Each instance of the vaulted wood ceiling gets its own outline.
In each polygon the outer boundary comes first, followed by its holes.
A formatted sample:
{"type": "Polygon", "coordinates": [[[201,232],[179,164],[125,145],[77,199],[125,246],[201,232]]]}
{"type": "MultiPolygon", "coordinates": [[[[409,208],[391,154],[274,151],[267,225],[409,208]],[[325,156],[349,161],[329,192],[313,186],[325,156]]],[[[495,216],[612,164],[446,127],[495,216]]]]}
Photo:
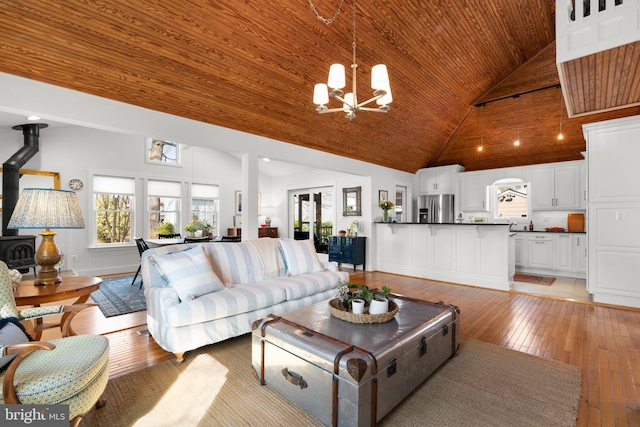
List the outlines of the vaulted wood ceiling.
{"type": "MultiPolygon", "coordinates": [[[[362,100],[369,95],[370,68],[380,62],[388,66],[394,99],[389,114],[361,112],[352,123],[341,113],[318,115],[312,102],[313,84],[326,81],[330,63],[351,64],[351,1],[345,0],[334,24],[326,25],[317,18],[306,0],[289,0],[216,2],[208,0],[68,0],[64,1],[3,1],[0,5],[0,71],[176,115],[411,172],[425,166],[459,163],[469,170],[577,159],[585,146],[580,124],[638,113],[638,108],[574,119],[564,119],[565,138],[561,144],[554,138],[559,128],[560,90],[553,88],[495,102],[499,98],[559,84],[555,61],[555,0],[469,0],[465,1],[359,0],[357,4],[358,94],[362,100]],[[522,146],[514,148],[512,143],[519,128],[522,146]],[[485,149],[480,153],[475,149],[481,139],[485,149]],[[481,121],[477,105],[485,103],[481,121]]],[[[327,18],[333,14],[342,0],[312,0],[318,11],[327,18]]]]}

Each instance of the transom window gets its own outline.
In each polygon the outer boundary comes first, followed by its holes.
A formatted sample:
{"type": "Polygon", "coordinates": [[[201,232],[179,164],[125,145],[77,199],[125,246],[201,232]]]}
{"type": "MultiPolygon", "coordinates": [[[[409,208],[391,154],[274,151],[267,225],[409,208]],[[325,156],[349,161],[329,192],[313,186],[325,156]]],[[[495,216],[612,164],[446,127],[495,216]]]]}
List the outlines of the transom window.
{"type": "Polygon", "coordinates": [[[146,155],[145,159],[147,163],[159,163],[167,165],[177,166],[181,164],[180,153],[180,144],[172,141],[170,141],[152,138],[146,138],[146,155]]]}

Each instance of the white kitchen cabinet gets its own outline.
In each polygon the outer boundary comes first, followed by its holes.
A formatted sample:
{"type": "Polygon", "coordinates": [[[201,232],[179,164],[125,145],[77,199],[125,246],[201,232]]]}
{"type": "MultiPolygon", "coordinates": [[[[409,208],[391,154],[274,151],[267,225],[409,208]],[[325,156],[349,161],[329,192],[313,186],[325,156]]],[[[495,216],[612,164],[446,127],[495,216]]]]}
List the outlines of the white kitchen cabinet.
{"type": "Polygon", "coordinates": [[[528,267],[527,259],[528,239],[526,233],[518,233],[515,237],[515,267],[528,267]]]}
{"type": "Polygon", "coordinates": [[[552,210],[557,209],[561,210],[576,209],[580,209],[580,163],[577,162],[571,164],[551,167],[538,168],[532,169],[531,196],[531,210],[552,210]]]}
{"type": "Polygon", "coordinates": [[[419,186],[420,194],[456,194],[456,189],[458,174],[465,169],[459,165],[453,165],[451,166],[447,166],[422,169],[418,171],[419,181],[419,186]]]}
{"type": "Polygon", "coordinates": [[[638,275],[640,263],[640,200],[640,169],[637,164],[640,153],[640,116],[634,116],[583,125],[583,131],[587,145],[588,199],[587,221],[588,239],[588,260],[587,283],[594,302],[628,306],[640,308],[640,289],[638,275]]]}
{"type": "Polygon", "coordinates": [[[586,273],[587,267],[587,239],[586,234],[574,234],[573,237],[573,255],[574,271],[581,273],[586,273]]]}
{"type": "Polygon", "coordinates": [[[487,180],[488,175],[483,173],[468,172],[460,174],[460,210],[464,212],[483,211],[489,211],[489,204],[487,180]]]}
{"type": "Polygon", "coordinates": [[[587,202],[587,181],[586,162],[581,162],[579,169],[579,200],[580,204],[579,208],[582,210],[586,210],[587,202]]]}
{"type": "Polygon", "coordinates": [[[553,236],[554,238],[554,250],[553,250],[555,261],[555,265],[554,263],[555,270],[562,271],[573,271],[573,236],[570,234],[557,234],[553,236]]]}
{"type": "Polygon", "coordinates": [[[553,269],[553,234],[534,233],[529,236],[528,245],[528,265],[530,268],[553,269]]]}

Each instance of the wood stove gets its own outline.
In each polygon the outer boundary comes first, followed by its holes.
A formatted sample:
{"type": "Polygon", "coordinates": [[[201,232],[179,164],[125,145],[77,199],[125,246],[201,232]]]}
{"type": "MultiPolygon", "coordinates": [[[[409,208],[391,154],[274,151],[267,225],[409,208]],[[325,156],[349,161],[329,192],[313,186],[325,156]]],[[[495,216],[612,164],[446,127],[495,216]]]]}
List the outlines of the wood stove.
{"type": "Polygon", "coordinates": [[[36,236],[24,236],[4,236],[0,237],[0,256],[10,269],[16,269],[23,273],[27,273],[31,267],[32,268],[35,276],[36,270],[36,265],[34,257],[36,251],[35,242],[36,236]]]}
{"type": "Polygon", "coordinates": [[[49,125],[41,123],[32,123],[12,127],[16,130],[22,130],[24,138],[24,146],[3,163],[2,184],[2,236],[0,236],[0,259],[5,262],[10,269],[17,269],[24,274],[31,268],[35,270],[36,265],[35,260],[35,236],[19,235],[17,230],[11,230],[7,228],[8,223],[17,203],[19,195],[20,168],[39,151],[39,130],[49,125]]]}

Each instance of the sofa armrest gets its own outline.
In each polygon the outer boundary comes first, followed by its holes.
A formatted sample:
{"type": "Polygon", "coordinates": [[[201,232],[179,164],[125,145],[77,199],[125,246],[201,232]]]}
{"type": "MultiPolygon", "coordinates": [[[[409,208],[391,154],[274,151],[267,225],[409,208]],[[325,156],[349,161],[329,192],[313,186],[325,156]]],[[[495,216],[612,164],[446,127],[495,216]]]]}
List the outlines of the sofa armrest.
{"type": "Polygon", "coordinates": [[[332,271],[336,272],[339,271],[338,264],[337,262],[333,261],[329,262],[324,262],[322,265],[325,271],[332,271]]]}
{"type": "Polygon", "coordinates": [[[147,302],[147,315],[155,319],[161,323],[167,323],[164,319],[164,313],[171,307],[180,303],[180,300],[175,290],[170,287],[165,287],[161,288],[157,287],[150,287],[145,289],[145,295],[147,302]]]}

